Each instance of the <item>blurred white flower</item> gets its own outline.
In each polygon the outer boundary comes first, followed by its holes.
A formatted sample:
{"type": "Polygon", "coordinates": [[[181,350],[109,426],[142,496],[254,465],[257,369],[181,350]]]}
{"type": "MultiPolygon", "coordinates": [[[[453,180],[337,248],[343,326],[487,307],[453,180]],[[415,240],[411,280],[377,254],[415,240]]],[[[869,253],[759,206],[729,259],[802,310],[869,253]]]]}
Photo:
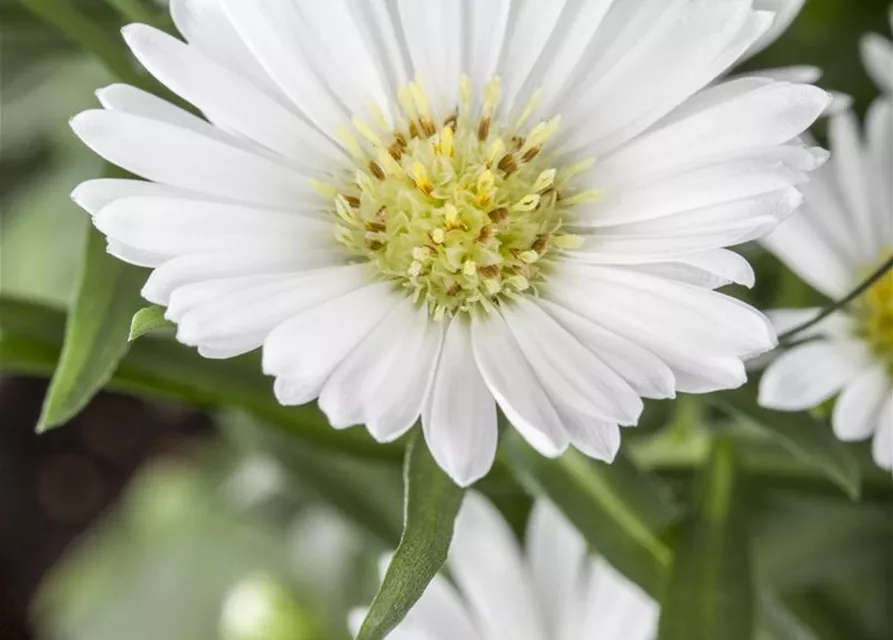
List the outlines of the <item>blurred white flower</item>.
{"type": "MultiPolygon", "coordinates": [[[[804,187],[806,202],[801,212],[790,218],[765,241],[768,248],[812,287],[833,299],[841,299],[893,255],[893,107],[889,98],[881,98],[872,105],[867,116],[865,141],[861,137],[855,117],[850,111],[833,117],[830,121],[832,160],[815,175],[815,180],[804,187]]],[[[847,442],[873,437],[873,454],[878,466],[893,469],[893,272],[889,272],[845,312],[835,314],[803,336],[814,339],[785,353],[770,365],[761,381],[760,403],[771,408],[794,411],[812,408],[840,392],[831,420],[837,437],[847,442]]],[[[796,326],[816,315],[817,309],[790,309],[770,313],[780,332],[796,326]]]]}
{"type": "MultiPolygon", "coordinates": [[[[889,39],[878,34],[871,33],[863,37],[861,45],[864,64],[868,73],[882,91],[889,95],[893,95],[893,42],[889,39]]],[[[889,18],[891,29],[893,31],[893,4],[889,10],[889,18]]]]}
{"type": "Polygon", "coordinates": [[[264,372],[276,377],[275,394],[284,405],[318,401],[336,428],[365,424],[378,441],[393,441],[421,419],[427,443],[438,463],[460,484],[469,484],[489,471],[497,446],[497,404],[522,435],[545,456],[558,456],[570,445],[597,459],[611,460],[619,447],[619,426],[636,424],[645,398],[736,387],[746,380],[742,359],[774,347],[775,334],[763,314],[713,290],[730,282],[752,285],[753,272],[745,260],[726,248],[767,234],[802,202],[798,186],[827,156],[797,140],[827,105],[830,96],[815,87],[758,77],[713,83],[772,32],[776,14],[754,9],[753,0],[641,0],[419,1],[177,0],[170,9],[189,45],[141,24],[124,29],[130,48],[153,75],[204,113],[208,122],[131,86],[115,85],[98,92],[105,109],[81,113],[72,123],[77,134],[101,156],[150,181],[98,180],[82,184],[73,195],[109,240],[109,251],[123,260],[155,269],[142,293],[178,324],[177,338],[210,358],[226,358],[262,347],[264,372]]]}
{"type": "MultiPolygon", "coordinates": [[[[651,598],[600,558],[591,558],[582,537],[553,505],[543,500],[537,502],[531,515],[526,536],[526,549],[522,550],[499,512],[481,496],[471,492],[466,497],[456,522],[454,538],[447,563],[454,584],[438,574],[402,623],[388,636],[388,640],[546,640],[652,640],[656,635],[659,607],[651,598]]],[[[366,612],[357,610],[351,617],[351,628],[356,635],[366,612]]]]}

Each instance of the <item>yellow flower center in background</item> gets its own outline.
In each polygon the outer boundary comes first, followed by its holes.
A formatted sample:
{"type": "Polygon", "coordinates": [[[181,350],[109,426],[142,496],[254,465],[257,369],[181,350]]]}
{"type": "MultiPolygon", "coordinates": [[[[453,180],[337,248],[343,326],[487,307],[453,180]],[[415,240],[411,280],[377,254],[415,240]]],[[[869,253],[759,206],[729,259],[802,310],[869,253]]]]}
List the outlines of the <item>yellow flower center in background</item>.
{"type": "Polygon", "coordinates": [[[857,312],[861,322],[862,337],[868,342],[873,353],[885,363],[893,375],[893,270],[889,270],[881,279],[872,285],[864,295],[857,308],[857,312]]]}
{"type": "Polygon", "coordinates": [[[573,205],[598,200],[598,191],[575,192],[569,183],[592,162],[583,162],[556,168],[546,146],[559,127],[559,117],[526,127],[537,102],[535,97],[517,120],[506,125],[495,118],[500,101],[500,78],[495,78],[484,88],[477,108],[470,79],[462,77],[459,104],[451,114],[437,121],[424,88],[418,81],[402,88],[398,97],[400,108],[396,130],[390,130],[380,112],[372,124],[354,117],[354,131],[341,131],[341,138],[357,164],[351,182],[333,187],[319,185],[323,192],[334,198],[336,216],[335,237],[351,255],[369,262],[379,278],[397,283],[419,302],[427,304],[434,318],[498,304],[503,297],[536,292],[555,257],[582,244],[582,238],[563,231],[573,205]]]}

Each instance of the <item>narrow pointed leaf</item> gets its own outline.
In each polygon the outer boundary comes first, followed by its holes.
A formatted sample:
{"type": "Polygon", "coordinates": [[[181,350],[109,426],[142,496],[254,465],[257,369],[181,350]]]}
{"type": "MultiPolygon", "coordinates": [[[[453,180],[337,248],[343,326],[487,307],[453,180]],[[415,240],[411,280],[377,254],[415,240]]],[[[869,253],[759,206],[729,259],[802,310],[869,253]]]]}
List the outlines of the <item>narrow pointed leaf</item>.
{"type": "Polygon", "coordinates": [[[106,253],[105,240],[100,233],[90,228],[76,295],[71,307],[66,325],[65,340],[60,359],[47,393],[37,428],[40,432],[59,426],[77,414],[108,381],[127,349],[131,319],[141,304],[140,287],[145,275],[142,271],[115,259],[106,253]]]}
{"type": "Polygon", "coordinates": [[[744,516],[734,453],[729,442],[719,441],[702,474],[695,509],[681,524],[666,592],[663,598],[658,640],[751,640],[754,636],[755,588],[750,561],[749,540],[744,516]]]}
{"type": "Polygon", "coordinates": [[[612,465],[591,460],[575,451],[569,451],[557,460],[547,459],[532,449],[516,434],[510,432],[504,439],[510,465],[519,476],[520,480],[535,492],[544,494],[558,506],[584,536],[593,550],[602,555],[619,570],[654,596],[660,593],[665,573],[671,562],[671,551],[661,536],[681,514],[667,488],[656,478],[639,470],[630,460],[620,454],[612,465]]]}
{"type": "Polygon", "coordinates": [[[380,588],[361,628],[356,640],[381,640],[398,625],[421,596],[446,560],[453,535],[454,522],[462,502],[463,493],[438,466],[429,452],[421,436],[417,433],[407,449],[404,475],[405,481],[405,518],[403,534],[399,545],[389,565],[380,588]]]}
{"type": "MultiPolygon", "coordinates": [[[[130,344],[130,349],[107,384],[108,389],[151,398],[193,403],[201,406],[241,408],[268,423],[325,449],[395,463],[403,458],[403,445],[398,443],[385,445],[377,443],[363,430],[355,429],[341,432],[333,430],[315,403],[297,407],[284,407],[275,401],[270,378],[263,375],[257,353],[222,361],[205,359],[193,350],[171,340],[151,335],[130,344]]],[[[0,296],[0,371],[47,377],[52,374],[61,352],[65,320],[64,312],[41,305],[0,296]]]]}
{"type": "Polygon", "coordinates": [[[712,394],[705,397],[708,401],[743,421],[767,433],[799,459],[810,466],[836,484],[855,500],[861,495],[861,476],[858,461],[843,443],[839,441],[828,427],[805,413],[781,413],[759,407],[753,393],[746,388],[737,391],[712,394]]]}
{"type": "Polygon", "coordinates": [[[165,308],[156,305],[152,305],[141,309],[134,314],[131,323],[128,339],[131,342],[144,335],[151,332],[163,329],[173,329],[175,325],[164,318],[165,308]]]}

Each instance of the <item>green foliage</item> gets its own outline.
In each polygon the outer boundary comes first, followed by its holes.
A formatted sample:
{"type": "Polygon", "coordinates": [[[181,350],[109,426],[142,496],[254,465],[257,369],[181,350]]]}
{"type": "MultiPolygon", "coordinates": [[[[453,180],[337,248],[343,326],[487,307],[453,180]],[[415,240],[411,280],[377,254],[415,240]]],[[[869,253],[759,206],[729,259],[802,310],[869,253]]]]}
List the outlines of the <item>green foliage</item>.
{"type": "Polygon", "coordinates": [[[659,640],[751,640],[754,630],[754,596],[755,588],[750,562],[749,540],[742,505],[737,468],[733,450],[729,442],[719,441],[701,475],[693,510],[681,524],[670,574],[662,604],[659,634],[659,640]]]}
{"type": "Polygon", "coordinates": [[[113,258],[105,252],[105,239],[98,231],[90,230],[77,292],[69,314],[61,356],[49,387],[37,428],[43,431],[62,425],[80,411],[100,388],[107,383],[127,349],[127,339],[131,318],[140,305],[139,286],[145,276],[142,271],[113,258]]]}
{"type": "Polygon", "coordinates": [[[757,405],[756,398],[750,390],[744,389],[738,391],[713,394],[707,397],[707,401],[713,403],[738,418],[772,436],[798,458],[839,486],[854,500],[860,496],[861,482],[858,462],[846,446],[837,439],[827,425],[820,423],[806,414],[781,413],[762,408],[757,405]]]}
{"type": "Polygon", "coordinates": [[[175,325],[164,318],[165,308],[156,305],[152,305],[141,309],[134,314],[131,323],[128,341],[133,341],[142,336],[148,333],[164,329],[173,329],[175,325]]]}
{"type": "Polygon", "coordinates": [[[605,556],[614,566],[654,596],[660,592],[664,574],[671,561],[671,549],[662,537],[681,513],[670,492],[658,479],[637,469],[633,463],[620,454],[611,465],[587,459],[576,451],[569,451],[556,461],[546,459],[528,446],[516,433],[506,434],[505,446],[511,466],[516,470],[522,482],[536,492],[544,494],[557,505],[586,538],[592,549],[605,556]]]}
{"type": "Polygon", "coordinates": [[[453,525],[462,502],[463,493],[438,466],[427,449],[421,434],[417,433],[407,448],[404,476],[405,482],[405,524],[400,543],[387,569],[381,587],[372,603],[356,640],[381,640],[401,621],[420,597],[446,560],[453,534],[453,525]]]}

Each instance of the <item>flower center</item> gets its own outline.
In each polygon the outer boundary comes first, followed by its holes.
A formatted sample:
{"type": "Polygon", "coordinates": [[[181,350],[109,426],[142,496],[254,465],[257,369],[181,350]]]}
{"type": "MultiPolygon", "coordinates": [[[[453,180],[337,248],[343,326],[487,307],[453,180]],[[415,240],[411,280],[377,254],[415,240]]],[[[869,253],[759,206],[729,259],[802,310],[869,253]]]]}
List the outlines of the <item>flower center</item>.
{"type": "MultiPolygon", "coordinates": [[[[858,315],[861,320],[861,333],[873,352],[888,368],[893,376],[893,270],[890,270],[868,289],[857,308],[858,315]]],[[[888,254],[893,255],[893,250],[888,254]]]]}
{"type": "Polygon", "coordinates": [[[353,179],[324,191],[335,198],[335,237],[353,257],[369,262],[379,278],[395,282],[428,308],[435,318],[498,304],[503,298],[521,294],[535,295],[549,273],[550,264],[565,251],[582,245],[581,237],[562,232],[574,205],[599,199],[596,191],[574,191],[570,182],[592,163],[586,161],[557,168],[546,146],[559,127],[560,117],[525,127],[536,105],[535,97],[517,120],[506,124],[494,119],[500,100],[500,78],[485,85],[477,108],[470,79],[463,77],[460,83],[460,100],[456,110],[439,120],[432,112],[424,87],[417,81],[400,89],[398,125],[390,131],[383,117],[376,117],[374,125],[354,117],[354,131],[341,131],[341,138],[355,159],[353,179]]]}

